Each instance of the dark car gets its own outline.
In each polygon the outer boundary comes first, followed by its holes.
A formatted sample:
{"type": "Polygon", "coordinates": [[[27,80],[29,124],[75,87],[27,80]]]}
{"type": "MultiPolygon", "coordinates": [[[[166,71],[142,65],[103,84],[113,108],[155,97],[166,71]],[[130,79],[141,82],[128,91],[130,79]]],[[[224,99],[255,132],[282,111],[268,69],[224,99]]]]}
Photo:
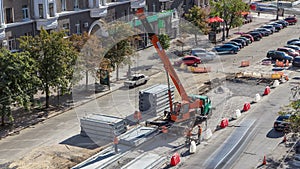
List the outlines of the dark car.
{"type": "Polygon", "coordinates": [[[250,41],[251,39],[251,43],[254,42],[254,39],[252,35],[248,34],[242,34],[241,37],[245,37],[249,39],[250,41]]]}
{"type": "Polygon", "coordinates": [[[293,16],[292,17],[288,17],[284,19],[286,21],[290,24],[288,25],[295,25],[297,22],[297,18],[293,16]]]}
{"type": "Polygon", "coordinates": [[[201,59],[195,56],[188,55],[186,56],[185,56],[182,58],[174,62],[175,67],[176,66],[179,66],[183,63],[188,66],[193,66],[201,63],[201,59]]]}
{"type": "Polygon", "coordinates": [[[248,34],[252,35],[255,41],[260,41],[262,38],[263,37],[262,34],[256,31],[251,31],[246,34],[248,34]]]}
{"type": "Polygon", "coordinates": [[[236,53],[241,50],[240,49],[239,47],[232,44],[222,44],[224,45],[214,47],[213,50],[214,51],[215,51],[221,54],[222,53],[236,53]]]}
{"type": "Polygon", "coordinates": [[[255,28],[254,31],[258,31],[258,32],[262,33],[263,36],[268,36],[274,33],[271,32],[273,31],[268,30],[270,29],[262,28],[255,28]]]}
{"type": "Polygon", "coordinates": [[[290,126],[290,122],[288,121],[291,116],[291,114],[285,114],[287,115],[282,115],[278,116],[274,123],[274,126],[273,126],[276,131],[280,131],[289,130],[290,126]]]}
{"type": "Polygon", "coordinates": [[[287,41],[287,43],[288,45],[292,43],[292,42],[299,41],[300,41],[299,37],[298,40],[296,37],[295,39],[291,39],[287,41]]]}
{"type": "Polygon", "coordinates": [[[230,40],[238,43],[239,43],[243,45],[243,47],[248,45],[248,42],[246,40],[237,38],[235,39],[230,40]]]}
{"type": "Polygon", "coordinates": [[[293,49],[284,47],[281,47],[277,48],[277,51],[282,51],[288,54],[289,55],[294,57],[299,56],[299,55],[300,54],[293,49]]]}
{"type": "Polygon", "coordinates": [[[252,43],[252,41],[248,38],[241,36],[235,39],[241,39],[245,40],[248,45],[252,43]]]}
{"type": "Polygon", "coordinates": [[[267,52],[267,56],[266,57],[271,59],[274,60],[284,61],[288,60],[290,62],[294,59],[292,58],[294,57],[290,56],[284,52],[275,50],[271,50],[267,52]]]}
{"type": "Polygon", "coordinates": [[[284,28],[288,26],[290,24],[286,21],[282,20],[278,20],[273,22],[278,23],[282,25],[283,27],[284,28]]]}
{"type": "Polygon", "coordinates": [[[296,56],[293,61],[292,64],[294,67],[300,67],[300,56],[296,56]]]}
{"type": "Polygon", "coordinates": [[[269,25],[271,25],[275,27],[275,32],[279,32],[282,28],[283,30],[283,26],[280,24],[272,22],[273,23],[269,23],[269,25]]]}
{"type": "Polygon", "coordinates": [[[241,49],[243,47],[245,47],[240,43],[232,41],[229,41],[224,44],[232,44],[239,47],[241,49]]]}
{"type": "Polygon", "coordinates": [[[283,47],[294,49],[294,50],[299,52],[300,54],[300,47],[295,45],[286,45],[283,47]]]}
{"type": "Polygon", "coordinates": [[[294,41],[288,44],[289,45],[295,45],[300,47],[300,41],[294,41]]]}

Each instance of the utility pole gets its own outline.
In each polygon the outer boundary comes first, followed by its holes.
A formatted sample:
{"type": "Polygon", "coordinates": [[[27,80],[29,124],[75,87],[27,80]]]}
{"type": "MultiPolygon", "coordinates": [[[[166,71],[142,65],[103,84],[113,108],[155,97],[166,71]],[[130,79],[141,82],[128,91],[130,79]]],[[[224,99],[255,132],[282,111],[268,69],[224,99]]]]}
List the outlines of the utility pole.
{"type": "Polygon", "coordinates": [[[278,11],[279,13],[279,8],[278,4],[279,4],[278,0],[277,1],[277,8],[276,12],[277,10],[276,16],[276,20],[280,19],[279,18],[278,11]]]}

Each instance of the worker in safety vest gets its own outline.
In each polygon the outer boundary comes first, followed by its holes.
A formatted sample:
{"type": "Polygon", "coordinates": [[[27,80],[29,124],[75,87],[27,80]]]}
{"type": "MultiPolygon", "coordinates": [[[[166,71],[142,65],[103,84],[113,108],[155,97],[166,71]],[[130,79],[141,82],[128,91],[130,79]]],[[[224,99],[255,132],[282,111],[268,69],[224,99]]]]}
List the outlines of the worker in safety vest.
{"type": "Polygon", "coordinates": [[[198,128],[198,143],[200,144],[201,141],[202,129],[201,125],[199,123],[198,128]]]}

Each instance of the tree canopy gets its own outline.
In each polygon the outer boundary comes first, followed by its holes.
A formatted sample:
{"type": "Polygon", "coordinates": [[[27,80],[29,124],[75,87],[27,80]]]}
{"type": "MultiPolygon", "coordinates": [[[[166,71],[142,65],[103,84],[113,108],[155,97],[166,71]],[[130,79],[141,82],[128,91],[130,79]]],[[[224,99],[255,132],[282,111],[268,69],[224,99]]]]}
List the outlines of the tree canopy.
{"type": "Polygon", "coordinates": [[[195,42],[197,46],[198,42],[197,37],[198,34],[202,35],[205,34],[205,35],[209,33],[210,28],[208,25],[208,20],[207,22],[208,14],[204,9],[197,6],[193,6],[184,16],[185,18],[188,22],[182,22],[180,26],[181,30],[185,33],[194,34],[195,38],[195,42]]]}
{"type": "Polygon", "coordinates": [[[217,16],[221,17],[224,21],[226,32],[226,37],[230,36],[229,35],[229,30],[232,28],[240,26],[243,24],[243,20],[244,20],[242,17],[241,12],[245,11],[249,11],[249,5],[241,0],[225,0],[215,1],[211,0],[210,3],[211,7],[211,11],[210,15],[213,16],[217,16]]]}
{"type": "Polygon", "coordinates": [[[78,57],[78,52],[74,48],[72,44],[68,38],[64,38],[67,36],[64,31],[48,33],[45,29],[40,30],[40,34],[34,37],[30,36],[23,36],[19,38],[20,43],[20,47],[23,51],[27,51],[30,55],[35,61],[37,70],[37,75],[41,82],[37,89],[39,89],[46,93],[46,108],[50,107],[49,106],[49,99],[51,92],[51,88],[59,88],[62,94],[67,93],[72,85],[74,67],[75,63],[78,57]]]}
{"type": "Polygon", "coordinates": [[[159,36],[158,34],[158,38],[160,42],[163,49],[167,50],[170,46],[170,39],[168,35],[164,34],[160,34],[159,36]]]}
{"type": "Polygon", "coordinates": [[[36,75],[36,62],[30,56],[28,52],[12,53],[5,49],[1,49],[0,52],[0,98],[1,96],[0,103],[0,110],[1,122],[3,126],[7,116],[12,123],[13,121],[13,117],[11,113],[11,108],[16,102],[20,106],[22,106],[28,109],[30,106],[31,99],[36,92],[35,86],[40,83],[36,75]]]}

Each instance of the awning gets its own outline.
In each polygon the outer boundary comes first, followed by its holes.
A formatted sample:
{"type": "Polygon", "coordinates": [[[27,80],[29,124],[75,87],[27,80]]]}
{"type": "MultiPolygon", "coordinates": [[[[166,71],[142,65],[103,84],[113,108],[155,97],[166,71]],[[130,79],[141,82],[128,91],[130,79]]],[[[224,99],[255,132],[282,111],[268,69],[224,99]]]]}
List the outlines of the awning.
{"type": "Polygon", "coordinates": [[[217,22],[223,22],[225,21],[221,18],[217,16],[210,18],[208,18],[208,22],[210,23],[217,22]]]}

